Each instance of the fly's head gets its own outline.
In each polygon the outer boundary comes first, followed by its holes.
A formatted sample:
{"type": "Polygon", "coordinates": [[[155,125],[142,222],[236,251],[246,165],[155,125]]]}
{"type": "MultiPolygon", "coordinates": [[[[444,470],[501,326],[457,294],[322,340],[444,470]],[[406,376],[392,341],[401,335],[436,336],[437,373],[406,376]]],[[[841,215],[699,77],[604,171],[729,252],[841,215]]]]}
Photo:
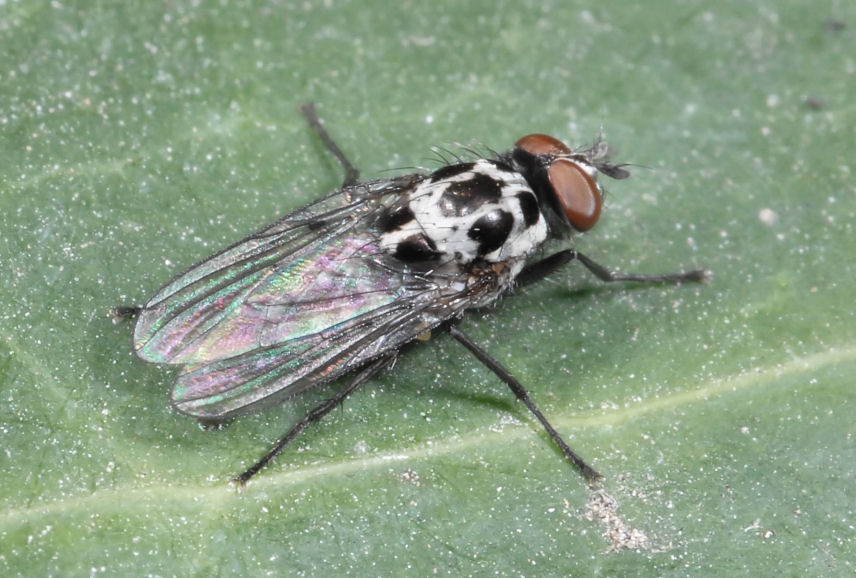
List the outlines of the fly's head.
{"type": "Polygon", "coordinates": [[[544,134],[530,134],[518,140],[510,154],[515,166],[524,176],[538,197],[551,234],[557,237],[566,237],[574,230],[581,232],[591,229],[597,222],[601,214],[603,191],[598,181],[599,172],[616,179],[628,178],[629,174],[622,166],[608,163],[606,143],[598,142],[588,151],[573,152],[567,145],[555,138],[544,134]]]}

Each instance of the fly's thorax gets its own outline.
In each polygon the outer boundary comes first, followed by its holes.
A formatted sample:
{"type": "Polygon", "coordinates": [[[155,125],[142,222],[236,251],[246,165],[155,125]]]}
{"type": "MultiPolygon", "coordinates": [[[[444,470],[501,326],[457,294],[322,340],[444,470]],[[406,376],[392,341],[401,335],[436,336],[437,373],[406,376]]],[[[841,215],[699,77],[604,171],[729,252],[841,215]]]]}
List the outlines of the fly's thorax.
{"type": "Polygon", "coordinates": [[[467,266],[477,261],[492,263],[523,259],[534,251],[547,238],[547,226],[538,199],[526,179],[520,173],[503,163],[484,159],[469,163],[464,163],[443,167],[427,177],[407,193],[393,200],[378,221],[381,250],[406,263],[433,266],[452,263],[461,266],[467,266]]]}

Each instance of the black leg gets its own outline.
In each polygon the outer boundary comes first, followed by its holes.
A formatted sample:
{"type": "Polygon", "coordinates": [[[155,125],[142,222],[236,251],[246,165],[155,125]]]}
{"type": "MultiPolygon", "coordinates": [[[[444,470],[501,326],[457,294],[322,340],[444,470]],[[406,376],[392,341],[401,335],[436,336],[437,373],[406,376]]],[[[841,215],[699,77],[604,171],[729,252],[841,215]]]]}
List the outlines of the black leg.
{"type": "Polygon", "coordinates": [[[350,162],[326,130],[316,112],[314,103],[308,103],[301,106],[300,109],[312,128],[317,132],[319,136],[330,151],[342,165],[345,171],[345,177],[343,183],[343,188],[356,184],[359,178],[359,171],[350,162]]]}
{"type": "Polygon", "coordinates": [[[534,403],[525,387],[506,369],[479,346],[472,341],[455,326],[451,324],[449,328],[450,334],[499,377],[526,406],[540,422],[568,460],[572,463],[589,482],[593,483],[600,479],[601,475],[584,461],[580,456],[573,451],[534,403]]]}
{"type": "Polygon", "coordinates": [[[568,249],[554,254],[542,260],[526,266],[518,276],[516,280],[518,285],[526,285],[540,280],[549,275],[562,266],[574,260],[578,260],[592,273],[600,280],[606,282],[616,282],[623,281],[647,283],[655,283],[706,282],[710,277],[710,272],[704,268],[681,273],[644,275],[645,274],[628,274],[616,273],[609,270],[576,250],[568,249]]]}
{"type": "Polygon", "coordinates": [[[351,382],[329,399],[324,401],[307,413],[305,417],[280,439],[276,445],[263,457],[251,467],[233,480],[241,486],[244,485],[256,474],[280,454],[286,446],[308,427],[319,420],[336,407],[340,405],[347,397],[380,371],[389,366],[395,360],[395,355],[391,354],[374,361],[360,371],[351,382]]]}
{"type": "Polygon", "coordinates": [[[117,324],[127,319],[132,319],[138,316],[142,310],[142,307],[130,306],[117,306],[110,309],[110,316],[115,324],[117,324]]]}
{"type": "Polygon", "coordinates": [[[556,253],[536,262],[526,265],[514,281],[517,286],[525,286],[540,281],[554,272],[574,259],[574,255],[572,250],[565,250],[556,253]]]}

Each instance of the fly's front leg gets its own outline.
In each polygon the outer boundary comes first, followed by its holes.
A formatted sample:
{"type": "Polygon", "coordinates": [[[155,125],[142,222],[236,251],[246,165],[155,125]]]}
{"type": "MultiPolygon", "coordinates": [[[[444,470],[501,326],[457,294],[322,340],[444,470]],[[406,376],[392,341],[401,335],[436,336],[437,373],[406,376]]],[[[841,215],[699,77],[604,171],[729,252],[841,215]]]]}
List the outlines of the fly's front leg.
{"type": "Polygon", "coordinates": [[[586,268],[602,281],[607,282],[623,281],[647,283],[678,283],[690,281],[697,282],[705,282],[709,280],[711,275],[710,271],[706,269],[698,269],[685,272],[666,274],[624,274],[611,271],[579,252],[572,250],[573,255],[573,259],[579,260],[586,268]]]}
{"type": "Polygon", "coordinates": [[[600,280],[606,282],[635,282],[656,284],[661,283],[706,282],[712,277],[710,271],[706,269],[698,269],[685,272],[666,274],[626,274],[611,271],[578,251],[569,249],[554,254],[542,260],[526,266],[518,276],[516,281],[518,285],[527,285],[540,280],[554,272],[559,268],[574,260],[578,260],[592,273],[600,280]]]}
{"type": "Polygon", "coordinates": [[[326,146],[330,151],[342,165],[345,171],[345,175],[342,186],[344,188],[356,184],[359,178],[359,171],[347,158],[326,130],[317,114],[314,103],[308,103],[301,106],[300,109],[310,125],[318,134],[326,146]]]}

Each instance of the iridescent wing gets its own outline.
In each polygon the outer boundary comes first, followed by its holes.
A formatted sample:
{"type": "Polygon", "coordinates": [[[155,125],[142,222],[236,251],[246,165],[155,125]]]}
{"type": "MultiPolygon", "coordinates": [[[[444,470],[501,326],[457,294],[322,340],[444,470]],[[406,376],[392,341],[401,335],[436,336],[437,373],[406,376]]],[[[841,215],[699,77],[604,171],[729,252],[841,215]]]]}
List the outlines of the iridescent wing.
{"type": "Polygon", "coordinates": [[[220,418],[247,412],[261,407],[275,404],[314,385],[327,382],[362,365],[386,352],[393,351],[466,308],[465,300],[452,298],[447,301],[449,307],[438,307],[436,296],[441,292],[434,288],[426,288],[416,295],[405,295],[356,317],[324,330],[212,363],[186,366],[177,379],[173,394],[173,403],[178,410],[197,417],[220,418]]]}
{"type": "MultiPolygon", "coordinates": [[[[378,208],[383,196],[403,189],[392,185],[396,181],[378,181],[344,189],[299,209],[272,225],[192,267],[172,280],[153,296],[140,313],[134,330],[134,346],[141,359],[160,364],[204,363],[235,356],[264,345],[265,337],[261,334],[269,331],[270,325],[260,313],[271,313],[270,320],[282,321],[268,306],[275,306],[278,298],[285,296],[296,302],[322,297],[308,293],[317,285],[303,281],[304,275],[313,273],[325,251],[344,250],[342,240],[366,221],[378,208]]],[[[296,324],[290,324],[282,330],[300,331],[296,324]]]]}
{"type": "Polygon", "coordinates": [[[134,332],[137,354],[148,361],[184,365],[173,391],[173,402],[180,411],[199,417],[224,418],[278,402],[317,383],[329,381],[381,354],[397,348],[454,315],[467,306],[458,294],[464,285],[454,276],[418,274],[380,251],[371,225],[389,194],[400,194],[415,182],[412,176],[392,181],[378,181],[347,188],[299,210],[271,226],[186,271],[161,289],[140,313],[134,332]]]}

